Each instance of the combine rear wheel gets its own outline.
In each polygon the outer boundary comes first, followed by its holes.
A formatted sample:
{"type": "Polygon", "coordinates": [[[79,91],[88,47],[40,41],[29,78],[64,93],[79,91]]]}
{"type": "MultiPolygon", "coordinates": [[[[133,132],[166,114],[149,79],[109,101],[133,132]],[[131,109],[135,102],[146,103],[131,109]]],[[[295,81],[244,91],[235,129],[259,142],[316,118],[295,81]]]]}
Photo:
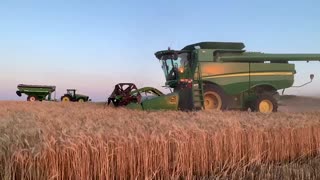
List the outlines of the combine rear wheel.
{"type": "Polygon", "coordinates": [[[277,112],[278,106],[277,100],[270,94],[260,94],[255,102],[254,106],[251,107],[252,112],[253,111],[257,111],[263,113],[268,113],[277,112]]]}
{"type": "Polygon", "coordinates": [[[205,88],[204,99],[204,109],[207,110],[225,110],[226,108],[225,95],[221,89],[215,86],[207,85],[209,86],[205,88]]]}
{"type": "Polygon", "coordinates": [[[29,101],[33,102],[38,100],[36,96],[28,96],[27,99],[27,101],[29,101]]]}

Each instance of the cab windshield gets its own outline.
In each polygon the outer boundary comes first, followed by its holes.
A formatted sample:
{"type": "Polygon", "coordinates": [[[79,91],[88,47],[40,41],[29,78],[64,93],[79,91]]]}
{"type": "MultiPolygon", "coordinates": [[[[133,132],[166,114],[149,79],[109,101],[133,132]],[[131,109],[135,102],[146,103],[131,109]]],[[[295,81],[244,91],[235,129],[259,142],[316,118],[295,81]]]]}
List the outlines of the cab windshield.
{"type": "Polygon", "coordinates": [[[183,73],[189,64],[189,58],[188,53],[179,53],[176,59],[174,54],[163,55],[160,60],[162,67],[163,70],[167,80],[173,80],[177,79],[178,73],[183,73]]]}

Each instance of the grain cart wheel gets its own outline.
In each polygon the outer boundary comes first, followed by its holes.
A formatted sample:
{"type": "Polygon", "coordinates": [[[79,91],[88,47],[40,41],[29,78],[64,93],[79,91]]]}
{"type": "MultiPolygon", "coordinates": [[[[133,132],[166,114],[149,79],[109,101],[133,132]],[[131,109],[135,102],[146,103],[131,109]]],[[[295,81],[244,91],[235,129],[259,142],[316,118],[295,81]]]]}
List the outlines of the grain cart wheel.
{"type": "Polygon", "coordinates": [[[270,94],[262,94],[260,95],[259,95],[255,103],[255,105],[256,106],[252,107],[252,111],[257,111],[262,113],[266,113],[277,112],[278,106],[278,104],[275,98],[270,94]]]}
{"type": "Polygon", "coordinates": [[[79,102],[83,103],[84,102],[86,101],[82,98],[79,98],[78,101],[79,102]]]}
{"type": "Polygon", "coordinates": [[[37,101],[37,97],[35,96],[28,96],[27,99],[27,101],[31,101],[32,102],[37,101]]]}
{"type": "Polygon", "coordinates": [[[71,100],[72,99],[68,96],[63,96],[62,98],[61,96],[61,101],[64,102],[70,102],[71,100]]]}
{"type": "Polygon", "coordinates": [[[225,110],[226,108],[226,104],[225,99],[226,101],[225,95],[223,91],[224,90],[222,90],[216,86],[207,85],[206,89],[205,87],[204,98],[204,106],[205,110],[225,110]]]}

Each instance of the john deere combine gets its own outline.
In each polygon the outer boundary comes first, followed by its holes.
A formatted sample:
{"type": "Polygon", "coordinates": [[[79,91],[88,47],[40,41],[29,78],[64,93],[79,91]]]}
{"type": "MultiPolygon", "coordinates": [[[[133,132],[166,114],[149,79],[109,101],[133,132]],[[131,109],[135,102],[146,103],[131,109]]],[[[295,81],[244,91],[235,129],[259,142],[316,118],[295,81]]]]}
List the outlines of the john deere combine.
{"type": "MultiPolygon", "coordinates": [[[[174,92],[168,95],[163,95],[156,98],[151,102],[143,104],[144,109],[151,106],[155,109],[165,109],[169,103],[178,103],[170,107],[182,110],[195,110],[199,109],[214,110],[222,110],[233,109],[257,111],[265,113],[276,112],[278,107],[278,103],[279,95],[278,90],[288,88],[292,86],[294,81],[295,68],[294,64],[290,64],[289,61],[320,61],[320,54],[273,54],[257,52],[246,52],[244,43],[226,42],[203,42],[189,45],[180,50],[172,50],[170,49],[156,52],[155,55],[161,63],[166,79],[166,86],[173,88],[174,92]],[[174,97],[175,102],[170,97],[174,97]],[[162,103],[159,103],[161,98],[162,103]]],[[[130,104],[144,103],[138,100],[128,103],[128,107],[138,107],[130,104]]],[[[313,75],[309,77],[313,78],[313,75]]]]}

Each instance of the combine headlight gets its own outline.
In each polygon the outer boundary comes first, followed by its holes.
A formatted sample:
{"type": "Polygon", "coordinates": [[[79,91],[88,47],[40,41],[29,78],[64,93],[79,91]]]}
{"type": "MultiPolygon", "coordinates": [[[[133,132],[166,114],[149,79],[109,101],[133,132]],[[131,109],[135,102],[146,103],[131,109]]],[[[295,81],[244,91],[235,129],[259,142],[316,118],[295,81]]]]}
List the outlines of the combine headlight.
{"type": "Polygon", "coordinates": [[[183,73],[184,72],[184,68],[182,67],[181,67],[177,70],[181,73],[183,73]]]}
{"type": "Polygon", "coordinates": [[[180,79],[180,82],[187,83],[192,83],[193,80],[191,79],[180,79]]]}

